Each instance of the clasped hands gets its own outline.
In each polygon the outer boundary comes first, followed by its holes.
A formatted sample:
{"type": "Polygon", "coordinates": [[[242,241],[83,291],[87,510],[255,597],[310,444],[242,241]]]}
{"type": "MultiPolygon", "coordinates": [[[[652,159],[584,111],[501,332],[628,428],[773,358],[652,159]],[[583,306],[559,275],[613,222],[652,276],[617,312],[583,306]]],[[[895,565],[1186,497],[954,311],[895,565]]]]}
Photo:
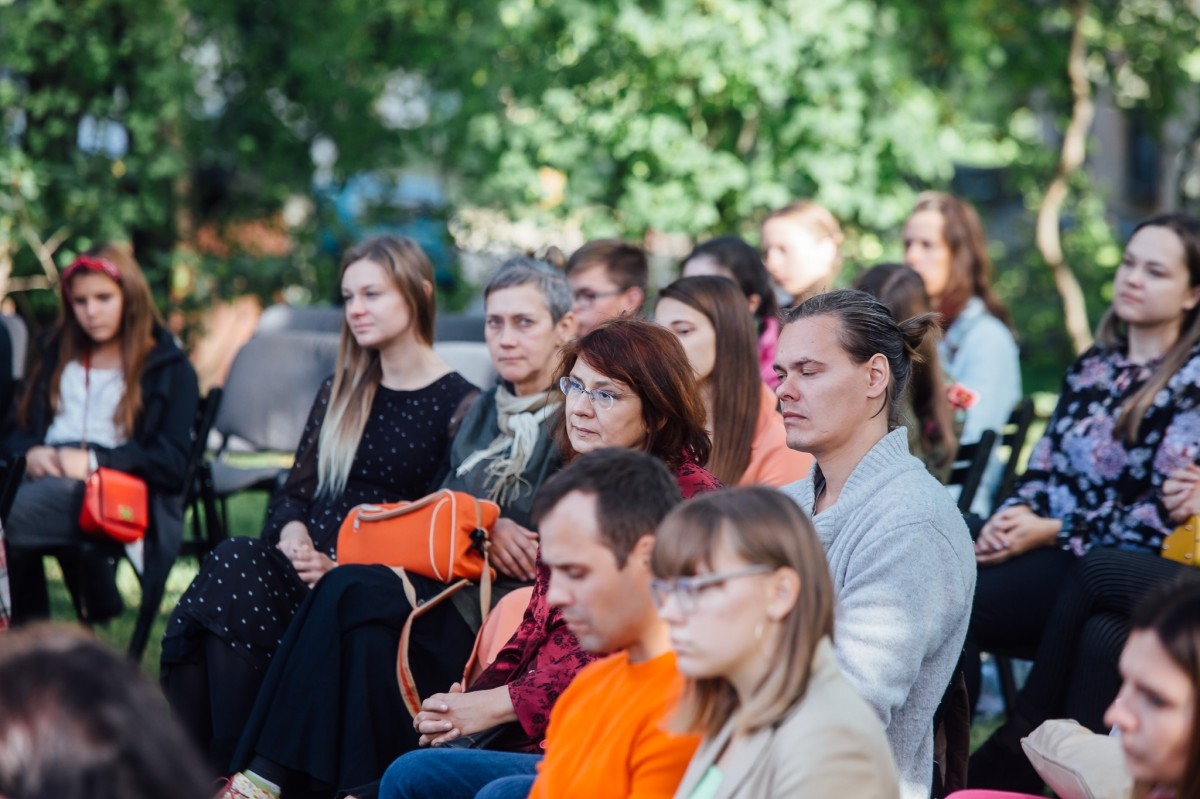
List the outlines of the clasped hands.
{"type": "Polygon", "coordinates": [[[1025,505],[1016,505],[997,512],[985,523],[975,544],[976,561],[981,565],[990,565],[1000,563],[1031,550],[1053,544],[1062,525],[1060,520],[1040,517],[1025,505]]]}
{"type": "Polygon", "coordinates": [[[516,719],[507,686],[466,693],[463,684],[456,681],[447,692],[436,694],[424,700],[421,710],[414,718],[413,727],[420,734],[419,745],[424,746],[437,746],[465,735],[473,734],[516,719]]]}
{"type": "Polygon", "coordinates": [[[56,447],[41,445],[30,448],[26,453],[26,473],[32,480],[50,476],[61,477],[84,481],[88,476],[89,455],[86,449],[75,447],[56,447]]]}
{"type": "Polygon", "coordinates": [[[280,532],[280,540],[277,547],[288,559],[302,581],[311,588],[329,571],[338,565],[335,561],[316,549],[305,525],[299,521],[293,521],[286,524],[280,532]]]}

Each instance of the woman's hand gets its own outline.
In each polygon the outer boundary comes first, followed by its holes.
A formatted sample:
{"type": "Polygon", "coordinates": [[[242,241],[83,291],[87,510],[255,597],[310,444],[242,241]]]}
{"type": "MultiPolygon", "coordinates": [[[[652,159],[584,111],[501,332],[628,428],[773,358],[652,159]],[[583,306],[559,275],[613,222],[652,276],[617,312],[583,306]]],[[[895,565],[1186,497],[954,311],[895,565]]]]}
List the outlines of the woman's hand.
{"type": "Polygon", "coordinates": [[[491,543],[490,554],[497,569],[512,577],[531,582],[536,576],[535,564],[538,546],[537,534],[517,524],[510,519],[499,518],[493,527],[490,538],[491,543]]]}
{"type": "Polygon", "coordinates": [[[63,477],[62,468],[55,448],[41,445],[30,448],[26,453],[26,474],[32,479],[38,479],[49,476],[63,477]]]}
{"type": "Polygon", "coordinates": [[[280,531],[280,540],[277,546],[285,555],[302,580],[311,588],[326,573],[337,565],[331,558],[316,550],[306,525],[299,521],[293,521],[286,524],[280,531]]]}
{"type": "Polygon", "coordinates": [[[414,729],[421,734],[419,742],[420,746],[436,746],[464,735],[469,735],[517,719],[507,686],[467,693],[461,683],[455,682],[447,693],[436,694],[423,701],[421,710],[414,719],[414,729]]]}
{"type": "Polygon", "coordinates": [[[1036,515],[1027,505],[1017,505],[998,512],[990,518],[981,531],[975,546],[976,562],[982,565],[994,565],[1037,548],[1053,545],[1062,524],[1058,519],[1047,519],[1036,515]]]}
{"type": "Polygon", "coordinates": [[[1163,503],[1172,520],[1178,523],[1183,523],[1192,515],[1200,514],[1200,467],[1194,464],[1175,472],[1163,483],[1163,503]]]}
{"type": "Polygon", "coordinates": [[[61,469],[62,476],[77,480],[86,480],[88,476],[89,456],[87,449],[62,447],[56,450],[61,469]]]}

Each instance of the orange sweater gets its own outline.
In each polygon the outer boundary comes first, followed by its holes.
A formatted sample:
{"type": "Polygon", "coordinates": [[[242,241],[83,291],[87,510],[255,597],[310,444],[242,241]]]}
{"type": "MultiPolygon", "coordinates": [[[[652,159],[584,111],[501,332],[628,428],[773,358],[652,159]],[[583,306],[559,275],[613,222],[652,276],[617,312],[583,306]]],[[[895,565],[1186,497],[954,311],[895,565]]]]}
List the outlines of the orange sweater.
{"type": "Polygon", "coordinates": [[[641,799],[672,798],[700,739],[694,736],[671,735],[660,728],[669,713],[675,708],[683,687],[683,678],[677,673],[674,653],[669,652],[647,662],[631,664],[622,652],[591,664],[584,668],[560,697],[551,714],[546,741],[546,754],[529,799],[592,799],[626,797],[641,799]]]}
{"type": "Polygon", "coordinates": [[[806,477],[813,462],[812,455],[787,448],[785,429],[782,418],[776,409],[777,397],[764,383],[762,389],[762,395],[749,463],[738,485],[743,486],[758,484],[779,487],[806,477]]]}

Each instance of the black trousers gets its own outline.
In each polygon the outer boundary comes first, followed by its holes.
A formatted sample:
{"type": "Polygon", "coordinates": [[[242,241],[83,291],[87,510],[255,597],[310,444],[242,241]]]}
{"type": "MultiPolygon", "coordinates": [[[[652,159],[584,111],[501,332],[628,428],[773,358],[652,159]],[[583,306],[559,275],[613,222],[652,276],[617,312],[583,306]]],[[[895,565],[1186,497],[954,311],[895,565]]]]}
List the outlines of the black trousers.
{"type": "Polygon", "coordinates": [[[1030,551],[999,564],[979,567],[976,589],[964,654],[964,665],[970,705],[974,709],[980,693],[980,656],[982,651],[1030,656],[1041,642],[1046,623],[1054,607],[1063,583],[1078,557],[1061,549],[1047,547],[1030,551]]]}
{"type": "Polygon", "coordinates": [[[1117,668],[1120,654],[1130,630],[1130,618],[1139,601],[1152,587],[1175,578],[1200,580],[1200,571],[1155,555],[1106,549],[1094,549],[1081,558],[1071,571],[1045,627],[1032,670],[1016,701],[1015,711],[1034,725],[1050,718],[1072,718],[1096,732],[1107,732],[1102,717],[1122,684],[1117,668]]]}

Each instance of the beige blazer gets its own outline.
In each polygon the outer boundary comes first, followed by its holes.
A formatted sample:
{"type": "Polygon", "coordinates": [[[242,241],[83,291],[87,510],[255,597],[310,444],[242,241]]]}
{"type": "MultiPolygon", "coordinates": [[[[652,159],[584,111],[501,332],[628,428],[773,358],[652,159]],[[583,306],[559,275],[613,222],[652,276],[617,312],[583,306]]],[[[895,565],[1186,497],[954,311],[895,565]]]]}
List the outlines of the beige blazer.
{"type": "MultiPolygon", "coordinates": [[[[869,705],[855,691],[841,673],[830,640],[823,639],[815,654],[809,685],[804,698],[777,725],[757,731],[741,743],[723,769],[724,775],[714,799],[804,799],[847,798],[864,799],[898,799],[899,787],[895,764],[881,723],[869,705]]],[[[717,760],[732,735],[732,725],[727,723],[714,738],[706,738],[694,755],[674,799],[688,799],[706,771],[717,760]]]]}

